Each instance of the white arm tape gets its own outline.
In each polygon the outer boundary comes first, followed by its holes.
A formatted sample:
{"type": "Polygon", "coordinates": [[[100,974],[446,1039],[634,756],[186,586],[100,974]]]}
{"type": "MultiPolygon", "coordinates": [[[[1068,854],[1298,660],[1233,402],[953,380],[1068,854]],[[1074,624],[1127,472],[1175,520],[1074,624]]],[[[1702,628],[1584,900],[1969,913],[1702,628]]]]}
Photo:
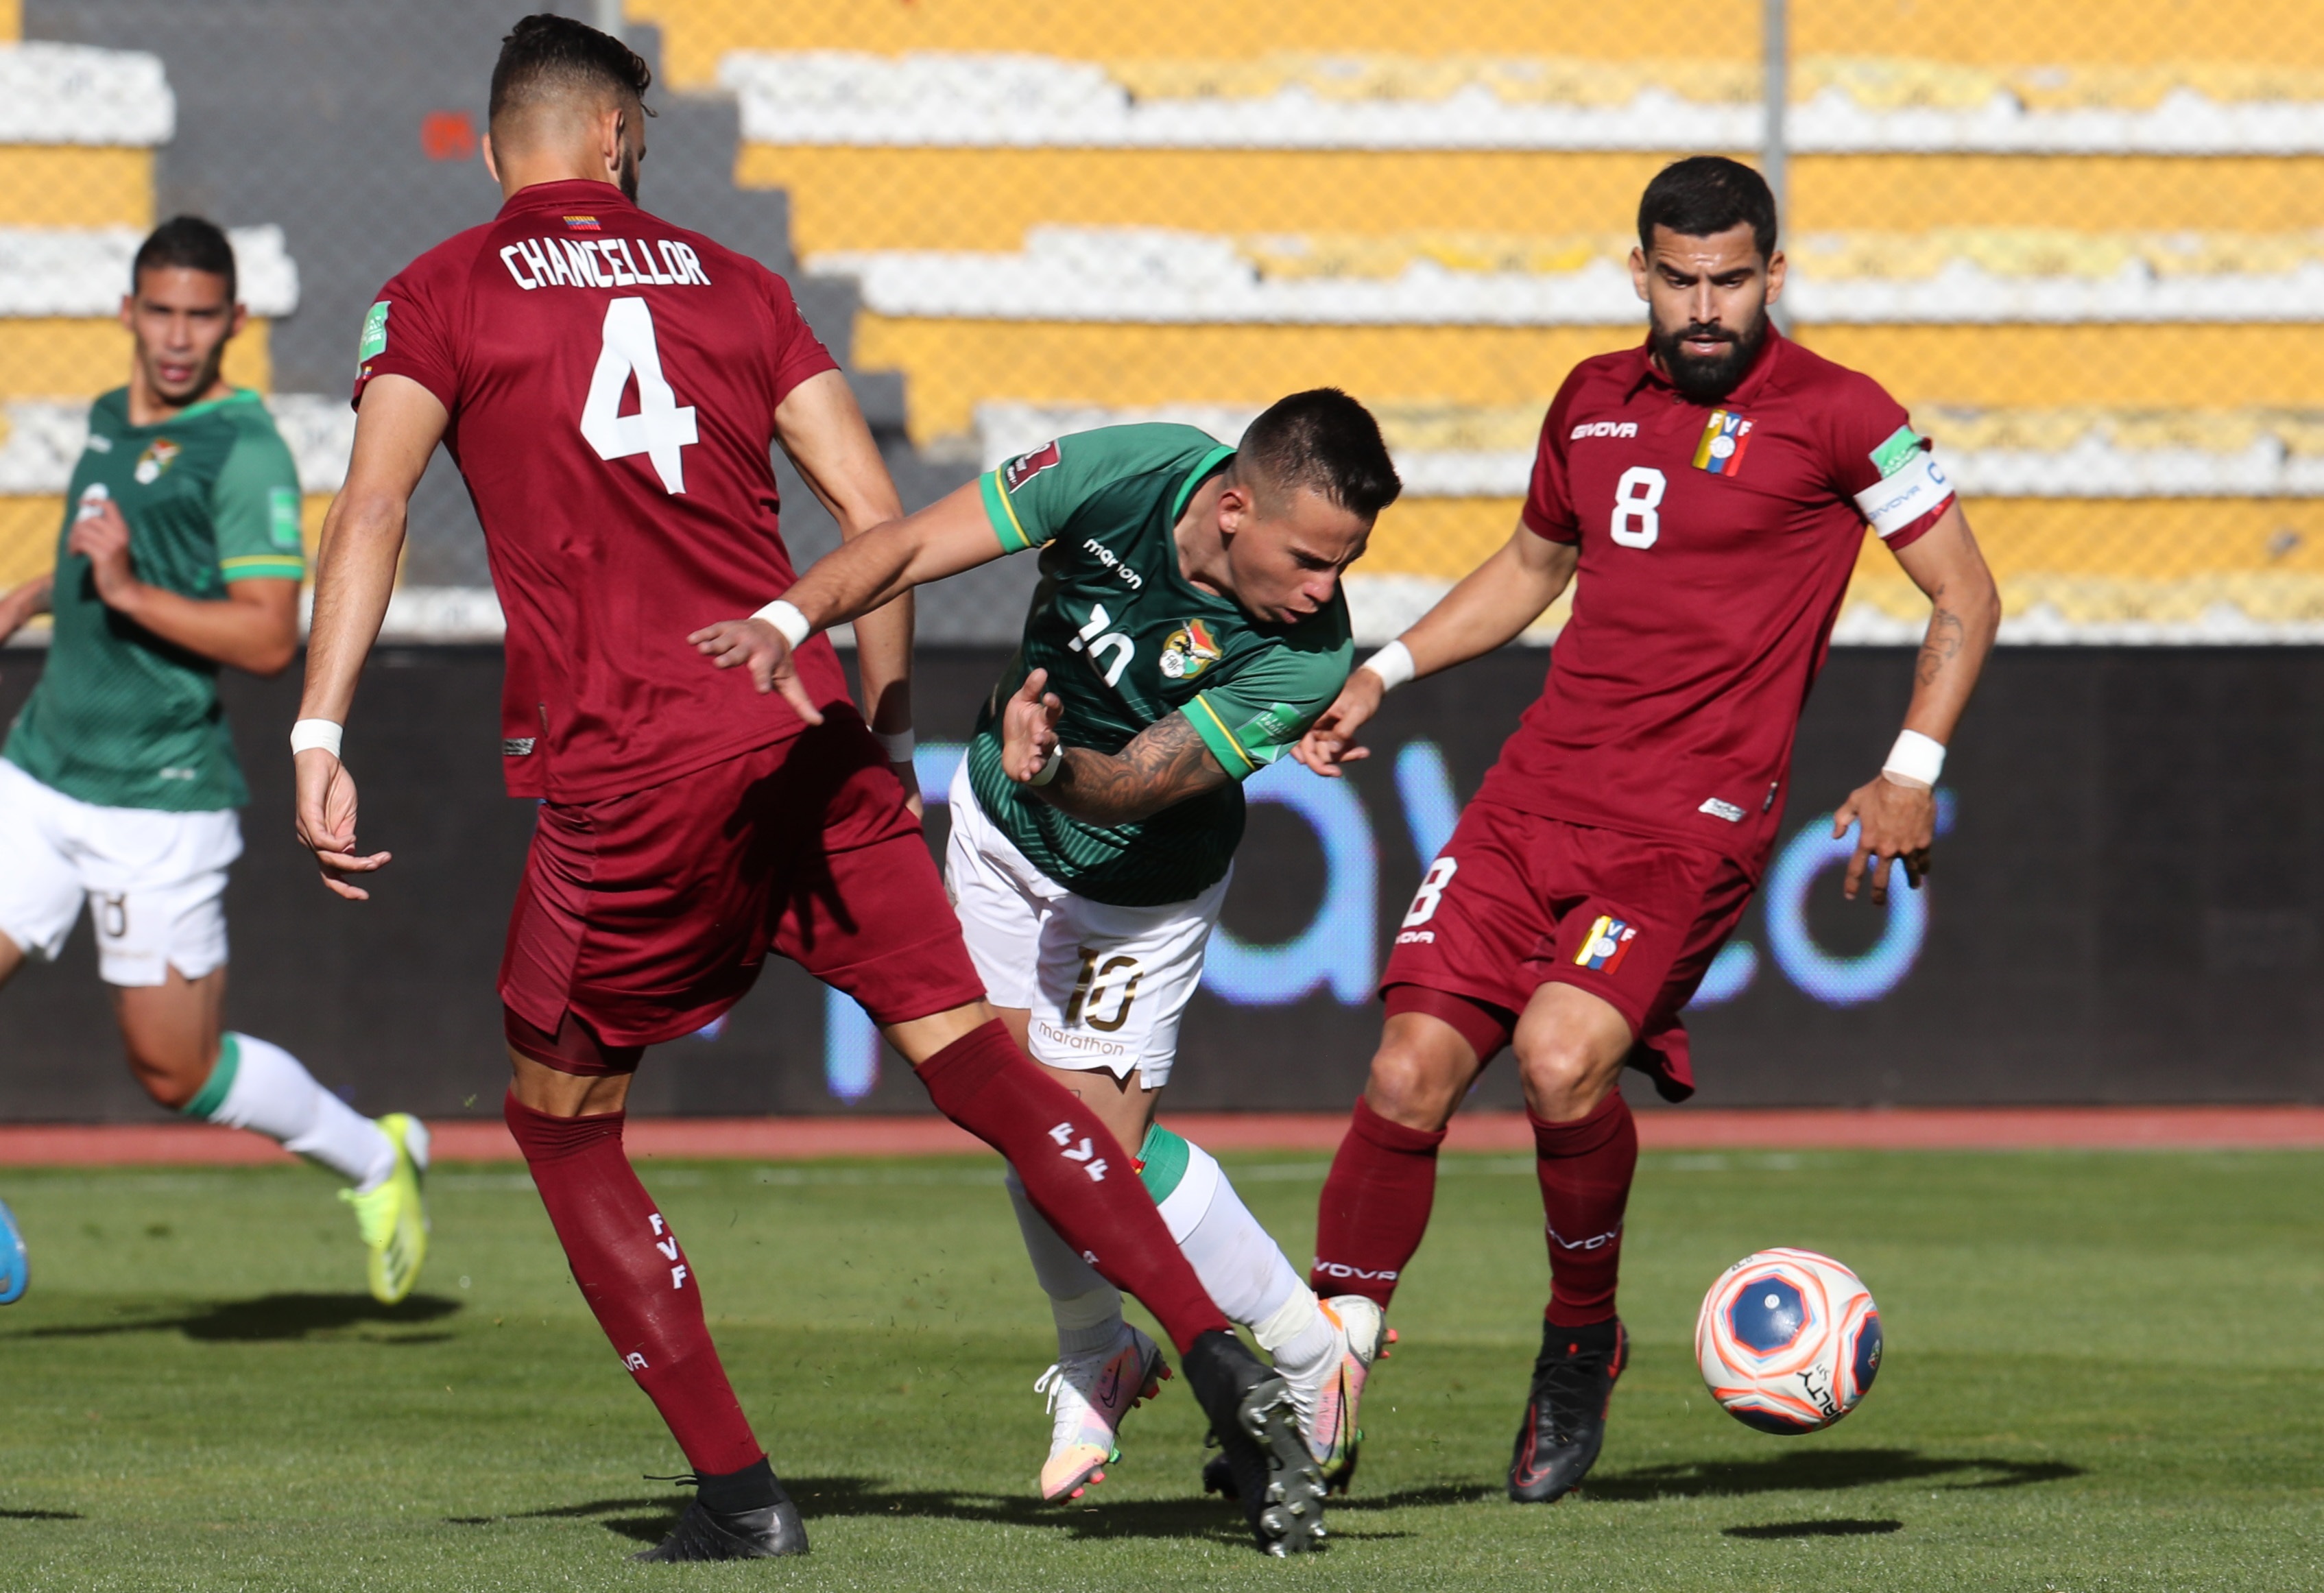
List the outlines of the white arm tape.
{"type": "Polygon", "coordinates": [[[784,636],[789,647],[795,650],[807,639],[813,628],[804,613],[787,600],[778,599],[755,612],[752,618],[767,622],[784,636]]]}
{"type": "Polygon", "coordinates": [[[1882,773],[1904,783],[1933,789],[1942,769],[1946,750],[1945,745],[1925,735],[1908,729],[1901,732],[1883,768],[1882,773]]]}
{"type": "Polygon", "coordinates": [[[874,732],[874,735],[883,747],[888,760],[892,763],[910,762],[913,758],[916,743],[914,731],[907,730],[892,733],[874,732]]]}
{"type": "Polygon", "coordinates": [[[1369,658],[1360,668],[1374,672],[1383,683],[1383,691],[1390,690],[1414,678],[1417,668],[1406,646],[1398,639],[1383,647],[1369,658]]]}
{"type": "Polygon", "coordinates": [[[1033,787],[1045,787],[1054,780],[1063,763],[1064,747],[1060,744],[1053,748],[1051,755],[1041,769],[1025,783],[1033,787]]]}
{"type": "Polygon", "coordinates": [[[324,719],[310,718],[296,721],[290,733],[290,744],[294,756],[308,750],[324,750],[336,759],[341,756],[343,727],[340,723],[324,719]]]}
{"type": "Polygon", "coordinates": [[[1920,450],[1900,470],[1855,495],[1855,502],[1863,517],[1884,539],[1941,508],[1954,496],[1954,487],[1931,451],[1920,450]]]}

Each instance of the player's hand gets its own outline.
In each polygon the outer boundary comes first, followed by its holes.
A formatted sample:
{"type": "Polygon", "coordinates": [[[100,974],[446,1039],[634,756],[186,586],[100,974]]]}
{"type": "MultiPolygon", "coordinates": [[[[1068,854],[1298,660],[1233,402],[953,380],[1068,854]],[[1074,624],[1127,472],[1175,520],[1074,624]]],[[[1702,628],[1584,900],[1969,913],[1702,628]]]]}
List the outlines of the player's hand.
{"type": "Polygon", "coordinates": [[[97,595],[107,606],[117,609],[126,607],[138,585],[131,555],[131,531],[117,504],[108,499],[86,501],[67,540],[67,552],[89,558],[97,595]]]}
{"type": "Polygon", "coordinates": [[[296,788],[296,831],[300,840],[316,857],[325,887],[347,900],[367,900],[369,893],[343,877],[376,871],[389,861],[392,854],[383,852],[364,856],[355,852],[356,790],[353,779],[338,759],[321,748],[311,748],[295,754],[296,788]]]}
{"type": "Polygon", "coordinates": [[[798,677],[792,652],[787,639],[769,622],[753,618],[719,622],[689,634],[687,640],[720,670],[747,666],[756,690],[761,695],[777,690],[807,724],[821,725],[823,717],[798,677]]]}
{"type": "Polygon", "coordinates": [[[1293,757],[1317,775],[1338,778],[1342,765],[1370,757],[1370,750],[1354,742],[1356,732],[1378,712],[1386,689],[1378,673],[1360,668],[1352,672],[1335,700],[1314,723],[1294,749],[1293,757]]]}
{"type": "Polygon", "coordinates": [[[1843,890],[1848,900],[1856,900],[1866,873],[1868,860],[1875,860],[1870,880],[1870,899],[1874,905],[1886,905],[1891,863],[1902,864],[1909,886],[1916,891],[1929,872],[1935,826],[1935,802],[1933,791],[1899,783],[1881,774],[1853,793],[1834,816],[1833,838],[1843,836],[1851,824],[1858,825],[1858,840],[1846,871],[1843,890]]]}
{"type": "Polygon", "coordinates": [[[1056,729],[1064,707],[1060,696],[1044,692],[1047,678],[1046,669],[1033,669],[1003,708],[1001,768],[1009,778],[1020,784],[1028,783],[1041,771],[1060,742],[1056,729]]]}

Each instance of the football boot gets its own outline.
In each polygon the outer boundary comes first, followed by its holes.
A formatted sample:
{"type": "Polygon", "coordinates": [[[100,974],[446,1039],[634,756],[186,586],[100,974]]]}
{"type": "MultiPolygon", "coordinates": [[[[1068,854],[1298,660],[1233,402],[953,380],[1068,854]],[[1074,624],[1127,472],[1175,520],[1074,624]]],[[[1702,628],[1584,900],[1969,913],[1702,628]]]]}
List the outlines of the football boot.
{"type": "Polygon", "coordinates": [[[1046,1394],[1053,1424],[1051,1447],[1038,1480],[1043,1499],[1051,1502],[1081,1497],[1087,1487],[1104,1481],[1103,1467],[1119,1459],[1118,1432],[1122,1416],[1145,1400],[1158,1395],[1160,1381],[1171,1375],[1159,1349],[1147,1335],[1124,1323],[1112,1347],[1099,1352],[1062,1358],[1036,1380],[1035,1391],[1046,1394]]]}
{"type": "Polygon", "coordinates": [[[1232,1496],[1242,1507],[1259,1549],[1273,1556],[1319,1550],[1324,1545],[1324,1485],[1320,1469],[1301,1432],[1292,1395],[1285,1379],[1265,1366],[1231,1333],[1216,1330],[1202,1334],[1182,1359],[1187,1379],[1210,1421],[1233,1487],[1232,1496]]]}
{"type": "Polygon", "coordinates": [[[29,1264],[26,1248],[15,1218],[5,1202],[0,1202],[0,1305],[14,1303],[23,1296],[29,1284],[29,1264]]]}
{"type": "Polygon", "coordinates": [[[354,1208],[363,1241],[368,1249],[367,1275],[371,1294],[383,1304],[398,1304],[412,1292],[425,1257],[429,1228],[421,1188],[429,1156],[429,1133],[423,1122],[406,1114],[393,1112],[377,1120],[395,1148],[394,1169],[380,1185],[367,1192],[340,1190],[338,1197],[354,1208]]]}
{"type": "Polygon", "coordinates": [[[645,1562],[696,1562],[802,1555],[808,1552],[807,1536],[797,1506],[777,1483],[777,1503],[751,1510],[730,1513],[713,1512],[697,1499],[690,1502],[668,1536],[659,1545],[631,1556],[632,1561],[645,1562]]]}
{"type": "Polygon", "coordinates": [[[1550,1503],[1563,1497],[1581,1483],[1600,1453],[1611,1391],[1627,1360],[1628,1333],[1618,1319],[1582,1327],[1563,1327],[1545,1321],[1543,1345],[1536,1362],[1529,1395],[1508,1474],[1508,1493],[1513,1501],[1550,1503]]]}

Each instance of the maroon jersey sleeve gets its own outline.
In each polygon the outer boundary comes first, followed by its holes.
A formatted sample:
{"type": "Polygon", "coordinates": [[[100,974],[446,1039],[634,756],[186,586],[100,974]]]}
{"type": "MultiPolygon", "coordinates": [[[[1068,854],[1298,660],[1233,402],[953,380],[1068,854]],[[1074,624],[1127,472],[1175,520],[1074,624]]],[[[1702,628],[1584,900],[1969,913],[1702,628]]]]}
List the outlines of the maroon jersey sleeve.
{"type": "Polygon", "coordinates": [[[779,404],[794,388],[816,374],[839,368],[836,362],[805,320],[786,280],[775,273],[762,269],[759,272],[761,290],[766,299],[776,327],[775,375],[775,401],[779,404]]]}
{"type": "Polygon", "coordinates": [[[1523,524],[1536,534],[1552,541],[1573,545],[1580,540],[1579,520],[1572,505],[1567,464],[1568,437],[1566,422],[1582,374],[1580,366],[1568,376],[1550,405],[1540,434],[1529,492],[1521,515],[1523,524]]]}
{"type": "Polygon", "coordinates": [[[1839,384],[1827,416],[1833,484],[1840,494],[1854,501],[1865,520],[1894,552],[1908,546],[1930,530],[1956,499],[1952,488],[1932,455],[1929,439],[1914,430],[1906,410],[1873,378],[1849,371],[1839,384]]]}
{"type": "Polygon", "coordinates": [[[475,251],[462,248],[470,235],[463,235],[420,257],[384,286],[367,312],[362,330],[352,402],[358,406],[371,379],[379,374],[400,374],[420,383],[449,410],[456,410],[459,389],[456,329],[448,320],[460,299],[458,262],[475,251]]]}

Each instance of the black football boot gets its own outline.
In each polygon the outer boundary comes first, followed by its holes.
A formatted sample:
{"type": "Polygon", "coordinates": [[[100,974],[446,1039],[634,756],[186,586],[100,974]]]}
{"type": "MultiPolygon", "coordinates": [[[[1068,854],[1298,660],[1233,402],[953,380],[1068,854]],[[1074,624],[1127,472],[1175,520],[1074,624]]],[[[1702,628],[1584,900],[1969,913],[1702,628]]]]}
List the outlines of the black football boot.
{"type": "Polygon", "coordinates": [[[1618,1319],[1582,1327],[1562,1327],[1545,1321],[1543,1344],[1535,1366],[1527,1404],[1516,1441],[1508,1478],[1508,1494],[1515,1502],[1554,1502],[1580,1485],[1600,1455],[1611,1391],[1627,1360],[1627,1334],[1618,1319]]]}
{"type": "Polygon", "coordinates": [[[630,1557],[641,1562],[695,1562],[801,1555],[807,1552],[807,1540],[798,1511],[763,1459],[752,1468],[723,1477],[697,1478],[701,1489],[660,1544],[630,1557]]]}
{"type": "Polygon", "coordinates": [[[1215,1331],[1203,1334],[1182,1359],[1182,1368],[1218,1440],[1233,1485],[1233,1497],[1241,1505],[1260,1551],[1276,1556],[1322,1549],[1324,1539],[1323,1477],[1300,1432],[1287,1385],[1229,1332],[1215,1331]]]}

